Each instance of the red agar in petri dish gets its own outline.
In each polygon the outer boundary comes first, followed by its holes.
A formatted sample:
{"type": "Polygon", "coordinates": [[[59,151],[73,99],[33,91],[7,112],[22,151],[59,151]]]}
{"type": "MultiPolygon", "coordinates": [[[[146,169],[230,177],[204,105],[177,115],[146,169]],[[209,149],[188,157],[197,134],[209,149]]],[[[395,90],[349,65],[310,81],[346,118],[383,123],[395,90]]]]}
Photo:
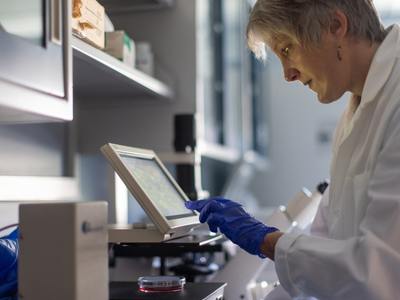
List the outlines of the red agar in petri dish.
{"type": "Polygon", "coordinates": [[[163,292],[177,292],[182,291],[186,282],[185,277],[181,276],[145,276],[138,278],[139,291],[146,293],[163,292]]]}

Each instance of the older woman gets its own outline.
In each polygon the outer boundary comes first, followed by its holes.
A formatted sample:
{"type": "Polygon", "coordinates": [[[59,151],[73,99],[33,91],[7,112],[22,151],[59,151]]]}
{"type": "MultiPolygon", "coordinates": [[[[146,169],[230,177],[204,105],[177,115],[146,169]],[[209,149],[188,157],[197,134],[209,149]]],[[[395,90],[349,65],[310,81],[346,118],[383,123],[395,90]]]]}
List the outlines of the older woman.
{"type": "Polygon", "coordinates": [[[273,259],[280,282],[286,291],[292,296],[311,296],[321,299],[398,299],[400,294],[400,83],[400,29],[397,24],[385,30],[381,24],[371,0],[258,0],[251,13],[247,31],[250,48],[260,57],[265,58],[265,45],[269,47],[280,58],[286,81],[300,81],[316,93],[320,102],[329,103],[338,100],[346,91],[351,92],[352,96],[336,130],[333,146],[333,158],[331,166],[331,184],[322,201],[310,235],[299,233],[284,233],[263,224],[252,218],[236,203],[226,199],[214,198],[189,203],[188,207],[200,211],[200,221],[209,223],[211,230],[219,230],[248,252],[273,259]]]}

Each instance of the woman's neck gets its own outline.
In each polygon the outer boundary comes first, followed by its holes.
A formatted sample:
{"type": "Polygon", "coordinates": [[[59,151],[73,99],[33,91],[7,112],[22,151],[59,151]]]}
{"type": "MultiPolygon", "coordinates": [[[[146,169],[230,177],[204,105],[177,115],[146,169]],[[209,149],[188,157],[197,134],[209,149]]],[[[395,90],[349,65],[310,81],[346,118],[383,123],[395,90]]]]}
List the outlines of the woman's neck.
{"type": "Polygon", "coordinates": [[[352,72],[351,76],[352,80],[350,90],[355,96],[361,97],[362,93],[365,83],[371,64],[376,52],[380,45],[380,43],[372,43],[368,41],[356,41],[353,46],[348,48],[352,49],[351,58],[352,65],[351,68],[352,72]]]}

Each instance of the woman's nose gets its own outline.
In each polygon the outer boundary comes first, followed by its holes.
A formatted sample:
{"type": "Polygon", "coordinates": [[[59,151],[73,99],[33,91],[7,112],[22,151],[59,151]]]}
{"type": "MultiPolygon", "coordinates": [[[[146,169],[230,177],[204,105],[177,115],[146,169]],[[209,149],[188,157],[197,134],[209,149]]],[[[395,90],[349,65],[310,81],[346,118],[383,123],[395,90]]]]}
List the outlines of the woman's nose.
{"type": "Polygon", "coordinates": [[[299,79],[300,73],[297,69],[293,68],[286,68],[284,72],[285,80],[287,80],[289,82],[294,81],[299,79]]]}

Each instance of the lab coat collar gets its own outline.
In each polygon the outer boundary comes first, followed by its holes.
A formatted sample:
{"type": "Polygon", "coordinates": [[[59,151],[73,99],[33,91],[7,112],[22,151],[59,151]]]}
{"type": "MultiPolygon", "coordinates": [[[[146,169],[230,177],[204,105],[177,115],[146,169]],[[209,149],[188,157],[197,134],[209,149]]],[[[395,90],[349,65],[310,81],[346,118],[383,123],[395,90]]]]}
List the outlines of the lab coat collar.
{"type": "Polygon", "coordinates": [[[393,69],[395,59],[400,55],[400,29],[399,25],[395,24],[386,29],[387,34],[384,40],[378,48],[371,63],[364,86],[361,97],[361,101],[360,104],[354,104],[355,100],[355,96],[353,95],[348,104],[345,112],[343,130],[341,137],[339,139],[338,147],[345,141],[352,131],[355,123],[359,118],[363,110],[369,103],[373,102],[387,81],[393,69]],[[359,106],[355,109],[354,105],[359,106]]]}
{"type": "Polygon", "coordinates": [[[362,108],[368,103],[374,100],[379,92],[388,80],[393,68],[395,59],[398,57],[400,49],[400,29],[399,25],[395,24],[388,28],[386,37],[377,50],[371,64],[362,93],[361,98],[360,108],[362,108]]]}

